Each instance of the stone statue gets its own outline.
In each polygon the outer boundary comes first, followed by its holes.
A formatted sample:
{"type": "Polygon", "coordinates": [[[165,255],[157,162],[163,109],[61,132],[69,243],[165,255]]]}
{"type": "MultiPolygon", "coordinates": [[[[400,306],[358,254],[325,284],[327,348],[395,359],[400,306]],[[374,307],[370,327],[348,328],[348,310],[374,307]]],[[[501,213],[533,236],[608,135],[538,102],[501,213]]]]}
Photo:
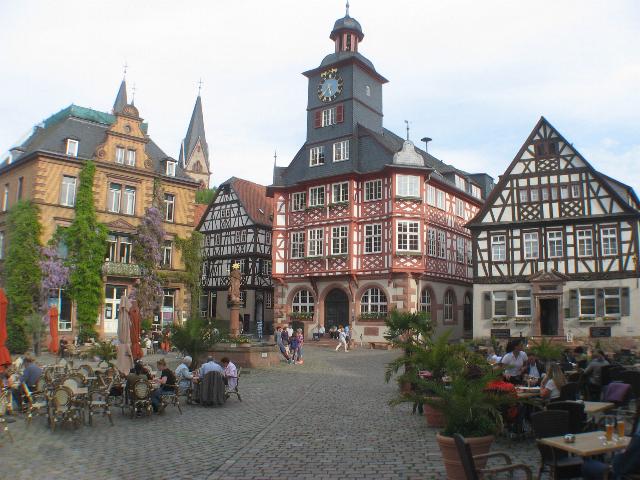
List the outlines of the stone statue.
{"type": "Polygon", "coordinates": [[[230,302],[235,303],[240,303],[240,289],[241,279],[240,264],[234,264],[230,272],[229,281],[229,298],[230,302]]]}

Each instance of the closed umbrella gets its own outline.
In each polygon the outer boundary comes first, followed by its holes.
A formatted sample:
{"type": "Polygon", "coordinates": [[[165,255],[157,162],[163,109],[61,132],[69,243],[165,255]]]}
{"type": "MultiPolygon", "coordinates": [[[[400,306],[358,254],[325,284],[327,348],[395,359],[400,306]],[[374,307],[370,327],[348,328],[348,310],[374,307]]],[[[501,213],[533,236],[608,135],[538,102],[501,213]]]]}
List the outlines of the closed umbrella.
{"type": "Polygon", "coordinates": [[[118,323],[118,337],[119,343],[117,346],[117,353],[116,362],[118,370],[124,374],[128,374],[133,366],[133,361],[131,352],[130,335],[129,315],[128,311],[129,305],[129,301],[127,297],[121,299],[118,323]]]}
{"type": "Polygon", "coordinates": [[[11,358],[8,350],[5,344],[8,338],[6,320],[8,301],[3,289],[0,289],[0,366],[7,365],[11,363],[11,358]]]}
{"type": "Polygon", "coordinates": [[[134,360],[142,359],[143,353],[140,345],[141,327],[141,322],[140,313],[135,301],[133,304],[129,311],[130,324],[131,328],[130,332],[131,348],[134,360]]]}
{"type": "Polygon", "coordinates": [[[49,323],[51,340],[48,348],[50,353],[57,353],[59,349],[58,328],[58,311],[56,306],[52,306],[49,310],[49,323]]]}

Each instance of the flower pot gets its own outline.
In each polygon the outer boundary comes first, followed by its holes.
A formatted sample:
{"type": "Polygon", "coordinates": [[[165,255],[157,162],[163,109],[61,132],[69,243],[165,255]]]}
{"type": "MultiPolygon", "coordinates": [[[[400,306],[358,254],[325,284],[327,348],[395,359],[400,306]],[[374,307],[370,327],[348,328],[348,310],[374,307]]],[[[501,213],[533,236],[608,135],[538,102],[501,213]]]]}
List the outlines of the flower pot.
{"type": "MultiPolygon", "coordinates": [[[[442,429],[445,425],[445,419],[442,411],[438,408],[428,404],[429,403],[424,403],[423,407],[424,411],[424,415],[428,426],[433,428],[437,428],[442,429]]],[[[426,400],[434,400],[436,399],[431,397],[426,400]]]]}
{"type": "MultiPolygon", "coordinates": [[[[448,480],[466,480],[464,469],[458,453],[454,438],[444,436],[437,434],[436,438],[441,452],[448,480]]],[[[473,455],[485,454],[489,452],[494,441],[494,435],[480,437],[470,437],[465,439],[470,446],[473,455]]],[[[476,462],[476,467],[479,469],[486,467],[486,459],[481,459],[476,462]]]]}

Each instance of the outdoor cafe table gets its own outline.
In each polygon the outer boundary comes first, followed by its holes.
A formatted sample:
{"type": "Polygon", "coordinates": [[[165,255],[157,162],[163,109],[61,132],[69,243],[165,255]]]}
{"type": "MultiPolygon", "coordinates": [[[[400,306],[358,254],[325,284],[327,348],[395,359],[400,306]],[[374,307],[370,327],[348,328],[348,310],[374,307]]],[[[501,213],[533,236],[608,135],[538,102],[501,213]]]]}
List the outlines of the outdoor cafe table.
{"type": "Polygon", "coordinates": [[[585,409],[584,410],[587,415],[592,415],[606,411],[615,407],[615,404],[610,402],[603,402],[587,401],[583,401],[585,409]]]}
{"type": "Polygon", "coordinates": [[[526,387],[518,386],[517,388],[516,386],[517,397],[521,399],[531,398],[540,396],[540,388],[538,387],[526,387]]]}
{"type": "Polygon", "coordinates": [[[623,449],[627,447],[630,441],[631,437],[626,436],[610,442],[604,442],[603,440],[605,433],[602,431],[591,432],[576,434],[574,443],[565,443],[564,436],[560,436],[538,439],[537,442],[544,445],[571,453],[581,457],[588,457],[601,455],[623,449]]]}

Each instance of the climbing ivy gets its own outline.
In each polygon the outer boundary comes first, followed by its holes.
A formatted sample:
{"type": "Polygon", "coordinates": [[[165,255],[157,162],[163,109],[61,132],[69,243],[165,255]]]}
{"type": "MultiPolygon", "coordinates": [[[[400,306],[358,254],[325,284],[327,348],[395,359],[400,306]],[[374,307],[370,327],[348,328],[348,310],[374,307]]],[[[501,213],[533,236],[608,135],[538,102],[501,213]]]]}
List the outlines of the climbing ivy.
{"type": "Polygon", "coordinates": [[[190,314],[190,318],[197,318],[199,315],[199,300],[201,292],[202,250],[203,236],[200,232],[194,231],[189,238],[184,239],[180,238],[176,238],[176,247],[180,250],[185,268],[184,282],[191,298],[190,314]]]}

